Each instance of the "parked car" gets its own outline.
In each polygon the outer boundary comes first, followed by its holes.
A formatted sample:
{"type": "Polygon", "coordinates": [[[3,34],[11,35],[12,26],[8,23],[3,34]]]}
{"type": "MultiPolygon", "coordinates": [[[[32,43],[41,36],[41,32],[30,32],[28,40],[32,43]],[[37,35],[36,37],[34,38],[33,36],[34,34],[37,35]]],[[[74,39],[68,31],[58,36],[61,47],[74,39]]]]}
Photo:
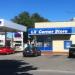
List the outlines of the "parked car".
{"type": "Polygon", "coordinates": [[[0,54],[8,54],[15,53],[15,52],[12,48],[8,47],[0,47],[0,54]]]}
{"type": "Polygon", "coordinates": [[[30,45],[28,45],[23,51],[23,57],[28,56],[40,56],[41,55],[41,51],[37,49],[37,47],[30,45]]]}
{"type": "Polygon", "coordinates": [[[67,57],[71,58],[75,58],[75,44],[72,44],[70,48],[69,49],[69,56],[67,57]]]}

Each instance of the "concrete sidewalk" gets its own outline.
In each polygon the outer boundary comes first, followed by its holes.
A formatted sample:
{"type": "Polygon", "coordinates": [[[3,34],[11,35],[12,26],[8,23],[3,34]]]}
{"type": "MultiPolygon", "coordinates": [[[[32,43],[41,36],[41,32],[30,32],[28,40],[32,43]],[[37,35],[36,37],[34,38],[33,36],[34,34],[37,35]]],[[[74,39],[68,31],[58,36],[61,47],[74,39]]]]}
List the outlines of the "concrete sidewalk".
{"type": "Polygon", "coordinates": [[[68,57],[69,53],[67,52],[47,52],[49,51],[45,52],[47,51],[43,52],[42,51],[41,55],[67,55],[68,57]]]}

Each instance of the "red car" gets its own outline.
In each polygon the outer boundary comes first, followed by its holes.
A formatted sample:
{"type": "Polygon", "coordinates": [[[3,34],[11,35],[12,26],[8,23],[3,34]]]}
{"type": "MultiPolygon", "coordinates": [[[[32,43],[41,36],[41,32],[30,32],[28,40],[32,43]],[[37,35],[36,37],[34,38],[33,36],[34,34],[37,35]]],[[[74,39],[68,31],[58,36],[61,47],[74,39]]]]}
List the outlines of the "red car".
{"type": "Polygon", "coordinates": [[[0,47],[0,54],[10,54],[15,52],[12,48],[8,47],[0,47]]]}

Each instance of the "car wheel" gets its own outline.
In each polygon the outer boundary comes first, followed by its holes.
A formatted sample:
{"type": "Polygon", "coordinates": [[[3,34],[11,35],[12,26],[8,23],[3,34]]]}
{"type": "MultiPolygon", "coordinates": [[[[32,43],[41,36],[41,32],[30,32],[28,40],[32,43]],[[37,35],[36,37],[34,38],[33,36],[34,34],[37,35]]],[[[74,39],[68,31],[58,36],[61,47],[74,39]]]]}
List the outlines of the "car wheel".
{"type": "Polygon", "coordinates": [[[10,53],[13,54],[14,54],[14,52],[10,53]]]}

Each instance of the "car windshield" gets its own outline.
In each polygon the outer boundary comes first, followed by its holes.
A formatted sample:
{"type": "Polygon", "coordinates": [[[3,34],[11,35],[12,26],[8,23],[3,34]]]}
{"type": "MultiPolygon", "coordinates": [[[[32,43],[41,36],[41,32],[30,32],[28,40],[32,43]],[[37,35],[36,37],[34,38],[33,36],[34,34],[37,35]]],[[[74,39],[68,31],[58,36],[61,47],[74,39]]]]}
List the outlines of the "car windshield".
{"type": "Polygon", "coordinates": [[[29,50],[36,48],[35,46],[31,45],[27,45],[26,49],[27,48],[29,50]]]}

